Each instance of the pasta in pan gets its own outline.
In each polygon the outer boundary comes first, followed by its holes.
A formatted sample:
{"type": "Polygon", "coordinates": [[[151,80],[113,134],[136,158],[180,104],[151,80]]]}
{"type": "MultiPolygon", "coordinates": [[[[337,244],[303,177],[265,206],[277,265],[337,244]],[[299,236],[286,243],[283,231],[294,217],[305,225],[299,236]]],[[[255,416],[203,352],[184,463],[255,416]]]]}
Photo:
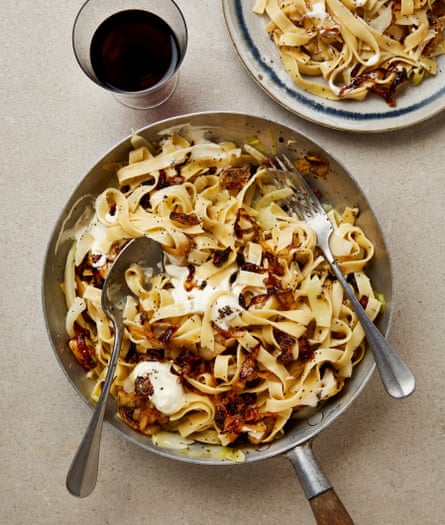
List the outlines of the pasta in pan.
{"type": "Polygon", "coordinates": [[[269,22],[266,27],[279,51],[283,65],[295,83],[304,90],[321,97],[333,100],[348,99],[362,100],[371,92],[383,97],[390,106],[396,106],[395,96],[400,87],[408,81],[415,85],[419,84],[425,76],[437,74],[437,57],[445,52],[443,33],[445,26],[445,7],[442,0],[257,0],[253,8],[254,13],[267,16],[269,22]],[[313,79],[319,77],[319,81],[313,79]]]}
{"type": "MultiPolygon", "coordinates": [[[[283,434],[286,422],[305,407],[313,407],[338,393],[365,352],[364,333],[342,289],[316,246],[316,236],[308,226],[291,215],[279,204],[289,190],[277,190],[268,178],[266,157],[251,145],[238,146],[230,142],[213,142],[201,136],[191,141],[172,131],[155,145],[134,134],[128,161],[116,167],[118,187],[109,187],[98,196],[90,216],[78,222],[67,259],[63,287],[67,304],[66,327],[72,352],[94,382],[93,399],[99,397],[113,343],[112,327],[101,308],[101,286],[114,259],[128,239],[145,235],[161,243],[165,254],[164,269],[156,275],[133,263],[125,274],[133,295],[128,297],[125,308],[125,336],[111,392],[116,400],[119,416],[135,430],[156,437],[164,433],[195,441],[226,446],[245,442],[266,443],[283,434]]],[[[374,252],[374,246],[355,222],[359,210],[348,207],[340,213],[332,209],[329,213],[335,227],[331,244],[334,253],[371,319],[376,318],[381,306],[364,269],[374,252]]],[[[310,157],[296,161],[302,170],[315,170],[323,166],[322,160],[310,157]]]]}

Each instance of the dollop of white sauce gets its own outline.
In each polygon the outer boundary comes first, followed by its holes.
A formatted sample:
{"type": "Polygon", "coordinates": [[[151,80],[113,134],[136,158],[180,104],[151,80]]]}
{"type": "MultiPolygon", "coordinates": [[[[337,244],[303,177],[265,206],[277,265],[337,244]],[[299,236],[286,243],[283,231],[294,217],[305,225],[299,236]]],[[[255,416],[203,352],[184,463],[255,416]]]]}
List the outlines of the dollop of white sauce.
{"type": "Polygon", "coordinates": [[[233,321],[237,319],[238,315],[243,311],[239,303],[238,296],[231,292],[229,292],[217,297],[215,301],[211,306],[211,318],[214,323],[218,325],[221,329],[226,330],[233,325],[233,321]]]}
{"type": "Polygon", "coordinates": [[[136,365],[127,379],[124,386],[125,391],[130,392],[134,392],[135,388],[135,382],[137,377],[148,377],[152,386],[154,391],[150,398],[157,410],[167,415],[173,414],[182,408],[186,402],[185,392],[176,375],[171,372],[171,363],[152,361],[143,361],[136,365]]]}
{"type": "Polygon", "coordinates": [[[239,294],[241,290],[236,280],[232,284],[230,275],[224,278],[214,287],[205,282],[197,283],[189,290],[185,287],[187,277],[189,272],[188,268],[170,264],[165,266],[165,271],[168,276],[173,287],[170,292],[175,302],[183,305],[185,313],[199,313],[204,314],[210,307],[211,311],[211,320],[221,328],[226,330],[229,326],[231,320],[235,319],[238,315],[243,310],[239,303],[239,294]],[[215,296],[215,300],[211,299],[215,296]]]}
{"type": "Polygon", "coordinates": [[[324,1],[322,2],[317,2],[312,5],[312,10],[307,12],[306,15],[309,18],[325,19],[328,15],[326,11],[325,5],[324,1]]]}
{"type": "Polygon", "coordinates": [[[183,304],[187,313],[203,313],[207,307],[212,295],[217,291],[223,289],[228,289],[224,285],[224,283],[220,283],[217,287],[210,286],[204,282],[195,284],[190,290],[186,290],[185,286],[187,277],[189,273],[189,268],[170,264],[165,266],[165,271],[168,276],[173,287],[170,292],[175,302],[183,304]]]}

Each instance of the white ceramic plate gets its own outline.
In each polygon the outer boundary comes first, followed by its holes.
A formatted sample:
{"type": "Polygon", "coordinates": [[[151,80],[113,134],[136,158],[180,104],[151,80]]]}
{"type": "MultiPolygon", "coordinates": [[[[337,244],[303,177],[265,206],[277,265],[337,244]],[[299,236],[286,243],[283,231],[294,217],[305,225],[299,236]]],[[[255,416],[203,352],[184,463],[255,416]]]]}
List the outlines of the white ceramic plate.
{"type": "Polygon", "coordinates": [[[432,117],[445,107],[445,56],[440,57],[438,63],[438,73],[435,77],[427,78],[419,87],[409,87],[397,96],[397,107],[391,108],[380,97],[370,96],[364,101],[329,101],[306,92],[296,86],[282,66],[278,50],[265,31],[267,19],[251,12],[255,0],[222,0],[224,15],[229,34],[244,65],[264,91],[282,106],[298,116],[327,127],[358,132],[372,132],[387,131],[407,127],[432,117]]]}

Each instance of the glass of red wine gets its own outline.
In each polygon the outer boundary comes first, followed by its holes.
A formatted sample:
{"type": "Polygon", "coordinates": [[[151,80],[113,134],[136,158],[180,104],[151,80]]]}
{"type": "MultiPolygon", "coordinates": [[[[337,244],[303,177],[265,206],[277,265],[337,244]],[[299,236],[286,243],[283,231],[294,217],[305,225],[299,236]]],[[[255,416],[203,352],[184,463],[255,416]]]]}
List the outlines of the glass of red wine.
{"type": "Polygon", "coordinates": [[[76,17],[73,29],[72,40],[75,57],[83,70],[96,84],[112,92],[115,97],[126,106],[139,109],[153,108],[165,102],[173,93],[177,85],[179,70],[186,52],[188,36],[186,23],[182,12],[173,0],[132,0],[124,2],[120,0],[86,0],[76,17]]]}

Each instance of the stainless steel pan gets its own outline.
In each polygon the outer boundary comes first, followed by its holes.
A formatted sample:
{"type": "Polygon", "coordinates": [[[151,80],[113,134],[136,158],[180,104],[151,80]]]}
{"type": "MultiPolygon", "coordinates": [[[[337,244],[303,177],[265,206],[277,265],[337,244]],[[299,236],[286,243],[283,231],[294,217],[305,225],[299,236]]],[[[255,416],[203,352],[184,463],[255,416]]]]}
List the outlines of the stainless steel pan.
{"type": "MultiPolygon", "coordinates": [[[[384,335],[388,332],[391,318],[392,281],[389,256],[380,227],[363,192],[351,176],[333,156],[294,129],[257,117],[241,114],[219,112],[184,115],[150,125],[138,132],[150,140],[159,139],[159,133],[168,128],[177,127],[187,130],[190,125],[205,130],[212,139],[225,138],[241,144],[250,138],[256,137],[267,147],[271,154],[291,150],[298,156],[313,154],[327,159],[330,167],[328,177],[315,179],[310,182],[320,190],[326,200],[340,209],[347,204],[357,205],[360,209],[359,223],[375,244],[376,255],[368,270],[376,290],[384,295],[387,307],[377,322],[384,335]]],[[[345,524],[352,522],[315,458],[311,446],[313,438],[348,408],[364,387],[374,370],[374,362],[370,350],[340,394],[313,413],[310,418],[293,420],[283,437],[270,444],[260,446],[246,453],[245,462],[249,463],[281,455],[290,460],[294,466],[318,523],[345,524]]],[[[43,307],[49,336],[56,356],[69,381],[86,402],[90,404],[91,383],[68,349],[64,323],[66,308],[60,285],[63,279],[64,264],[69,244],[66,240],[66,233],[91,204],[96,196],[106,187],[115,184],[114,176],[106,168],[107,164],[125,159],[130,148],[129,136],[102,157],[80,183],[69,201],[65,206],[55,227],[47,250],[43,276],[43,307]]],[[[182,461],[203,464],[223,465],[232,464],[207,454],[201,445],[194,445],[187,451],[155,446],[150,438],[132,430],[116,416],[114,401],[109,399],[106,421],[126,439],[156,454],[182,461]]]]}

